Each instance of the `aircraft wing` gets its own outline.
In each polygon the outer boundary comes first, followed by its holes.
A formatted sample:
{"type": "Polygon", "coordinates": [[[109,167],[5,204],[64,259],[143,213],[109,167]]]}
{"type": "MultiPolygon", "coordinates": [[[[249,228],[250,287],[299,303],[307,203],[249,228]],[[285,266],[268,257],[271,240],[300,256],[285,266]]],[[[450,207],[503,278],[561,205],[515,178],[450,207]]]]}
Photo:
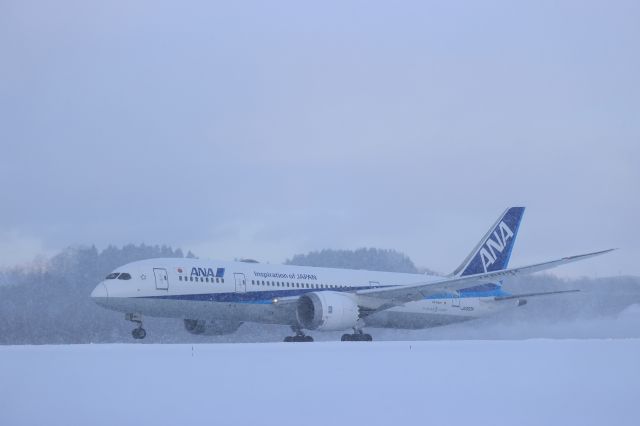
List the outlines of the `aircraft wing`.
{"type": "Polygon", "coordinates": [[[601,251],[563,258],[536,264],[490,272],[451,278],[447,278],[437,281],[433,281],[400,286],[356,291],[360,305],[366,309],[379,311],[413,301],[421,300],[427,296],[445,291],[455,291],[475,285],[546,270],[565,264],[583,260],[607,253],[616,249],[610,249],[601,251]]]}

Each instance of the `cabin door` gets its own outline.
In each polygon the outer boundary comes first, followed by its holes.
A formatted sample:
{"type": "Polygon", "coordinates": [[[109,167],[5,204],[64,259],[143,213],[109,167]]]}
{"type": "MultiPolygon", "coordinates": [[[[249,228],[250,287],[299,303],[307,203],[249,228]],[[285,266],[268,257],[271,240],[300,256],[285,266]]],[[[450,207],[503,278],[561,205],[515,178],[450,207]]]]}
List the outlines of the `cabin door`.
{"type": "Polygon", "coordinates": [[[246,282],[245,277],[243,273],[234,273],[235,284],[235,288],[237,293],[245,293],[246,291],[246,282]]]}
{"type": "Polygon", "coordinates": [[[460,307],[460,298],[459,291],[458,293],[457,291],[453,293],[452,298],[452,307],[460,307]]]}
{"type": "Polygon", "coordinates": [[[169,287],[167,270],[163,268],[155,268],[153,269],[154,273],[156,286],[156,289],[161,290],[168,290],[169,287]]]}

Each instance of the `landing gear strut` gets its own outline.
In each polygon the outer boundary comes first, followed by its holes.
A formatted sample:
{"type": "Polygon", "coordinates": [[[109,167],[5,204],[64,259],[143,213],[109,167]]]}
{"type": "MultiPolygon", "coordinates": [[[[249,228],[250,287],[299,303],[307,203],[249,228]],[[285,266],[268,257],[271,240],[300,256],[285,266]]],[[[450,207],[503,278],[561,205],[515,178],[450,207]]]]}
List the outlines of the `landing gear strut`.
{"type": "Polygon", "coordinates": [[[125,320],[127,320],[138,324],[138,327],[133,329],[131,333],[133,338],[138,340],[146,338],[146,332],[142,325],[142,316],[138,314],[129,313],[125,315],[125,320]]]}
{"type": "Polygon", "coordinates": [[[362,329],[358,329],[354,328],[354,333],[352,334],[343,334],[341,340],[342,341],[372,341],[372,336],[369,334],[363,333],[362,329]]]}
{"type": "Polygon", "coordinates": [[[305,335],[301,328],[296,326],[291,326],[292,330],[296,333],[294,336],[287,336],[284,338],[284,342],[313,342],[314,340],[311,336],[305,335]]]}

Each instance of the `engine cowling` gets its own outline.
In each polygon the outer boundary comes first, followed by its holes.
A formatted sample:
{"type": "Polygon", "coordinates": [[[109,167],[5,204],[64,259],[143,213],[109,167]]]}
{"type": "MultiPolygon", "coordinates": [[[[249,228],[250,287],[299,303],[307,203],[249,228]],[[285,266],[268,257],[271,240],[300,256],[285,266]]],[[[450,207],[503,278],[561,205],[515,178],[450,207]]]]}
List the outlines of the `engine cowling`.
{"type": "Polygon", "coordinates": [[[189,333],[197,335],[204,335],[211,336],[229,334],[235,332],[242,324],[242,322],[238,322],[217,320],[202,320],[184,319],[184,324],[185,328],[189,333]]]}
{"type": "Polygon", "coordinates": [[[337,331],[355,327],[359,317],[359,309],[355,297],[351,294],[328,291],[326,292],[314,292],[305,294],[298,299],[296,310],[297,319],[301,327],[310,330],[337,331]]]}

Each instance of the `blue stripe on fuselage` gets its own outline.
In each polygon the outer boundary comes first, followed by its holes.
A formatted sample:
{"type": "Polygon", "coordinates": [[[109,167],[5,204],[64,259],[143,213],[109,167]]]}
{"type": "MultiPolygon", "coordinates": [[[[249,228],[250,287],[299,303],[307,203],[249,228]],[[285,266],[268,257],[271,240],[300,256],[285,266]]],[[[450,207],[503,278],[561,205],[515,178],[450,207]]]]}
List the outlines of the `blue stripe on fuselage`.
{"type": "MultiPolygon", "coordinates": [[[[362,287],[348,287],[328,289],[297,289],[265,291],[250,291],[243,293],[230,292],[220,293],[188,294],[148,296],[140,296],[139,298],[165,299],[174,300],[199,301],[256,304],[270,304],[274,298],[293,297],[312,292],[328,291],[337,292],[348,292],[375,288],[396,287],[394,286],[364,286],[362,287]]],[[[476,297],[488,297],[507,296],[510,294],[503,290],[501,286],[494,284],[483,284],[458,291],[461,298],[476,297]]],[[[442,299],[450,299],[453,297],[451,293],[442,292],[444,293],[433,294],[424,298],[425,300],[442,299]]]]}
{"type": "Polygon", "coordinates": [[[348,292],[352,291],[376,288],[393,287],[391,286],[365,286],[361,287],[349,287],[326,289],[298,289],[265,291],[250,291],[242,293],[231,292],[221,293],[189,294],[149,296],[141,296],[138,298],[149,298],[179,300],[208,301],[223,302],[265,304],[271,303],[274,298],[291,297],[299,296],[311,292],[327,291],[340,292],[348,292]]]}

